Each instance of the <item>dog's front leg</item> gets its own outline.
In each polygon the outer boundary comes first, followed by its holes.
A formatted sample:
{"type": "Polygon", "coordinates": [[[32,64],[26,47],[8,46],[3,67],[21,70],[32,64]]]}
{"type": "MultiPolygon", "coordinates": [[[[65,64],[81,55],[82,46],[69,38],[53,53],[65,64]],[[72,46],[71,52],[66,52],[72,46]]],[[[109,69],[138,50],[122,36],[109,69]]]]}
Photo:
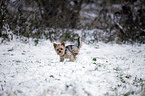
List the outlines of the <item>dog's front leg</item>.
{"type": "Polygon", "coordinates": [[[60,57],[60,62],[63,62],[64,60],[64,58],[62,57],[60,57]]]}

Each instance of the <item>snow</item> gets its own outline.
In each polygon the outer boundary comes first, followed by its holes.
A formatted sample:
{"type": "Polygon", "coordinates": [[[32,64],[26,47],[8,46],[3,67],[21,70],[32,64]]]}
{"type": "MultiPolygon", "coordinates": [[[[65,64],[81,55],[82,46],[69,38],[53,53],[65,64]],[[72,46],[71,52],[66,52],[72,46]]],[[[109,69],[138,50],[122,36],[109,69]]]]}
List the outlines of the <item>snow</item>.
{"type": "Polygon", "coordinates": [[[13,41],[0,44],[0,96],[97,96],[110,95],[114,95],[118,96],[127,94],[140,96],[142,94],[145,87],[145,45],[143,44],[137,45],[139,44],[132,45],[122,44],[124,45],[112,44],[107,44],[100,42],[92,44],[87,44],[83,43],[80,52],[76,61],[74,62],[70,62],[66,59],[65,62],[59,62],[59,56],[55,52],[53,48],[53,44],[48,40],[40,40],[39,44],[36,47],[34,43],[30,38],[29,42],[24,42],[18,39],[11,40],[13,41]]]}

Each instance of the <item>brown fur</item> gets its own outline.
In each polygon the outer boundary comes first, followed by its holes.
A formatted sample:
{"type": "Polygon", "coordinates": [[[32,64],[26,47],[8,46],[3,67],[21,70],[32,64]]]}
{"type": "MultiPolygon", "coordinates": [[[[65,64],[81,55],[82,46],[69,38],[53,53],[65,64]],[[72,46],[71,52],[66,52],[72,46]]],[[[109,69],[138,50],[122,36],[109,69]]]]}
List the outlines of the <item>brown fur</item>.
{"type": "Polygon", "coordinates": [[[62,41],[61,45],[59,45],[55,43],[53,43],[54,48],[57,54],[61,56],[64,54],[66,48],[65,47],[65,43],[63,42],[62,41]]]}
{"type": "Polygon", "coordinates": [[[69,58],[70,60],[70,61],[74,62],[76,58],[76,57],[79,53],[79,52],[81,41],[80,36],[78,39],[79,44],[78,47],[74,45],[71,45],[65,46],[65,43],[63,42],[60,44],[53,43],[54,48],[58,56],[59,54],[60,57],[60,62],[63,62],[65,58],[69,58]]]}

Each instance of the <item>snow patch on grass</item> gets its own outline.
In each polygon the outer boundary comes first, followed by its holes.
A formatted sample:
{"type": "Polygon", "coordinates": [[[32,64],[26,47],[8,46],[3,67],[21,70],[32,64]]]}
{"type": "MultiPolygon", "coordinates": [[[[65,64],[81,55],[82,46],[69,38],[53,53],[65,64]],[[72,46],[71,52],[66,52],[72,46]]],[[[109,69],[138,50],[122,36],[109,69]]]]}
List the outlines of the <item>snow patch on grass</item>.
{"type": "Polygon", "coordinates": [[[0,95],[5,96],[65,96],[91,96],[114,95],[140,95],[143,91],[145,87],[145,45],[129,45],[105,44],[100,42],[96,44],[87,44],[83,43],[80,52],[76,61],[74,62],[70,62],[67,60],[64,62],[59,62],[59,58],[53,49],[53,45],[50,41],[46,40],[40,40],[36,47],[32,40],[26,43],[22,42],[18,39],[12,41],[4,43],[0,45],[0,95]]]}

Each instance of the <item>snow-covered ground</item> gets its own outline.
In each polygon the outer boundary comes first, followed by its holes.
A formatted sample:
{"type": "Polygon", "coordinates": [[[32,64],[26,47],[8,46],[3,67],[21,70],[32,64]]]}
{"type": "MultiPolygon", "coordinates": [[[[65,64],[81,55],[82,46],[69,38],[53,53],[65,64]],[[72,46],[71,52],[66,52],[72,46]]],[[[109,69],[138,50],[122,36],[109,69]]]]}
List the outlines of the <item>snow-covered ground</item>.
{"type": "Polygon", "coordinates": [[[0,44],[0,96],[105,96],[119,96],[123,95],[127,96],[130,95],[143,96],[145,87],[145,45],[141,44],[142,45],[130,45],[122,44],[124,45],[110,44],[105,44],[100,42],[95,44],[87,44],[83,43],[80,52],[76,61],[74,62],[70,62],[67,60],[64,62],[59,62],[59,56],[55,52],[53,48],[53,44],[48,40],[41,40],[37,46],[30,40],[29,42],[25,43],[18,39],[16,39],[9,42],[4,43],[0,44]]]}

